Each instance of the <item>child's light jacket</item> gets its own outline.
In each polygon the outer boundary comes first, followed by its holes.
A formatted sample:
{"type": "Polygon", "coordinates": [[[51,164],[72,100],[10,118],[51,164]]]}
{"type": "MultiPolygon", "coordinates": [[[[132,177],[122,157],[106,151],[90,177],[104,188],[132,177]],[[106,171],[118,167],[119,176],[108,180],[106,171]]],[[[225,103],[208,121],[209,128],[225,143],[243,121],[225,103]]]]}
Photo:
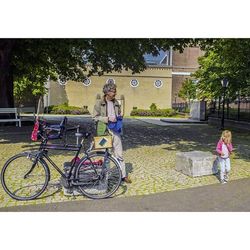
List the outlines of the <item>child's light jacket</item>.
{"type": "MultiPolygon", "coordinates": [[[[217,144],[216,150],[219,155],[221,155],[222,151],[222,146],[224,142],[222,141],[224,140],[219,140],[217,144]]],[[[227,148],[230,154],[232,152],[233,148],[232,143],[228,144],[226,144],[227,148]]]]}

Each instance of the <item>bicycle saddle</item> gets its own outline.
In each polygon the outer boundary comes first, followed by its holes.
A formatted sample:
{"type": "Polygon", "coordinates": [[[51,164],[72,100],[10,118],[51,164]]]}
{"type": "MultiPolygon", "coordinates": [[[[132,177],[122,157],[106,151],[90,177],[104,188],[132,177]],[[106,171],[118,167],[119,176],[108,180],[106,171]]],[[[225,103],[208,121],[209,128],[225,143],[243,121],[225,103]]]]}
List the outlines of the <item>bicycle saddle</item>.
{"type": "Polygon", "coordinates": [[[77,132],[76,134],[75,132],[75,136],[80,138],[83,137],[86,139],[92,134],[88,132],[82,133],[77,132]]]}

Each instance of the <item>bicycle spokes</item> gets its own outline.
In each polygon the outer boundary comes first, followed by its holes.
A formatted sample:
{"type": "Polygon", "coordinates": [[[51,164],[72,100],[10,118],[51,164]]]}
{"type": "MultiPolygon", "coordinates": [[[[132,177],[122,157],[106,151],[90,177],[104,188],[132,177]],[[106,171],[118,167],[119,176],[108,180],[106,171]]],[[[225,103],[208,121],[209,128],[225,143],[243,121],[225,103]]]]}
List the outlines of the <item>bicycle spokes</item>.
{"type": "Polygon", "coordinates": [[[39,160],[34,161],[34,158],[28,157],[25,155],[21,154],[16,156],[5,165],[3,171],[1,180],[6,192],[13,198],[19,200],[27,200],[32,199],[36,197],[45,190],[49,178],[49,174],[46,166],[43,165],[43,163],[38,161],[39,160]]]}
{"type": "Polygon", "coordinates": [[[102,153],[97,153],[90,156],[81,163],[82,165],[78,168],[77,177],[79,189],[87,196],[91,198],[105,198],[110,196],[116,191],[120,184],[121,174],[119,166],[113,158],[109,156],[108,157],[102,153]],[[85,162],[93,162],[90,164],[85,164],[85,162]]]}

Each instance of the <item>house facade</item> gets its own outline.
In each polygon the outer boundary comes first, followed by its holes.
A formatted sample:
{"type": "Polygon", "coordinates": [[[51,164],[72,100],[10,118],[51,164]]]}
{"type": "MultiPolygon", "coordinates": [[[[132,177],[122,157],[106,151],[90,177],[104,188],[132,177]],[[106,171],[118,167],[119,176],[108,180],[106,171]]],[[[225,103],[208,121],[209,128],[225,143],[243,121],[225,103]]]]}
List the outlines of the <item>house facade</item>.
{"type": "MultiPolygon", "coordinates": [[[[82,82],[68,81],[65,85],[51,81],[47,83],[48,93],[44,98],[44,102],[45,106],[56,105],[67,102],[70,106],[85,107],[92,113],[96,98],[102,96],[102,87],[106,82],[113,81],[117,86],[117,99],[122,104],[122,108],[124,115],[130,115],[130,113],[133,109],[135,107],[139,109],[148,109],[152,103],[156,104],[157,108],[171,108],[174,101],[177,101],[175,96],[181,87],[182,82],[193,72],[198,68],[197,58],[203,54],[199,48],[186,48],[182,54],[171,50],[164,52],[162,51],[159,56],[155,57],[149,55],[145,55],[147,66],[146,70],[138,74],[134,74],[130,71],[114,72],[100,76],[94,75],[82,82]]],[[[178,97],[178,101],[182,101],[178,97]]]]}

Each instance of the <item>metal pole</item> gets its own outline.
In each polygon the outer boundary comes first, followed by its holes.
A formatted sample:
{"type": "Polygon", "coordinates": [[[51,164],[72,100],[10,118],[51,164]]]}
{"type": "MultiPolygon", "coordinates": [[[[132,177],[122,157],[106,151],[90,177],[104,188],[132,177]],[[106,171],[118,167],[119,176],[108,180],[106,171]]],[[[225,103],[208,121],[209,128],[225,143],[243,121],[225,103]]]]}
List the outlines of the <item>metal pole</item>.
{"type": "Polygon", "coordinates": [[[238,94],[238,106],[237,119],[239,122],[240,118],[240,91],[238,94]]]}
{"type": "Polygon", "coordinates": [[[222,113],[221,126],[221,130],[224,130],[224,113],[225,99],[225,87],[222,89],[224,90],[223,93],[223,102],[222,113]]]}
{"type": "Polygon", "coordinates": [[[217,113],[218,117],[220,117],[220,113],[221,103],[221,97],[219,97],[218,106],[218,115],[217,113]]]}
{"type": "Polygon", "coordinates": [[[229,119],[229,98],[227,98],[227,119],[229,119]]]}

